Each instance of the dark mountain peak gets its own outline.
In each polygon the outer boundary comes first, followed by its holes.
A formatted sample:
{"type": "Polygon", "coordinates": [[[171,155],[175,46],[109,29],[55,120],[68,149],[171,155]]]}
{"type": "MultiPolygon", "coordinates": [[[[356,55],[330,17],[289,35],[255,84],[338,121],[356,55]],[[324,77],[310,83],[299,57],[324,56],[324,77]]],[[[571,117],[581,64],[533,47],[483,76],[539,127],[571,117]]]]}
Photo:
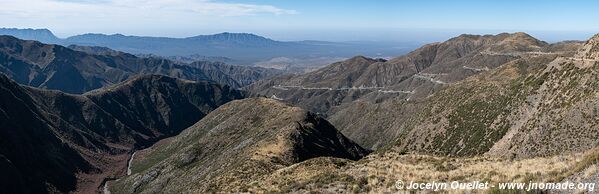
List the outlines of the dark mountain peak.
{"type": "MultiPolygon", "coordinates": [[[[12,193],[45,193],[54,192],[65,193],[70,190],[74,190],[77,182],[75,173],[85,173],[92,170],[88,162],[63,140],[64,136],[58,137],[55,131],[59,126],[49,124],[44,110],[35,101],[24,88],[4,75],[0,73],[0,127],[0,161],[0,167],[3,192],[12,193]],[[53,191],[47,191],[45,187],[51,187],[53,191]]],[[[65,127],[65,131],[70,130],[65,127]]]]}
{"type": "Polygon", "coordinates": [[[6,49],[6,47],[11,45],[18,41],[19,41],[19,39],[13,36],[9,35],[0,35],[0,48],[5,49],[6,49]]]}
{"type": "Polygon", "coordinates": [[[14,36],[10,35],[0,35],[0,43],[3,45],[0,45],[0,48],[6,48],[4,47],[8,44],[12,44],[24,42],[36,42],[38,41],[30,40],[24,40],[14,36]]]}
{"type": "Polygon", "coordinates": [[[53,53],[60,50],[61,46],[46,44],[32,40],[24,40],[16,38],[12,36],[4,35],[0,35],[0,56],[7,56],[4,58],[0,58],[0,66],[1,66],[10,68],[4,69],[0,68],[0,71],[8,75],[19,83],[24,84],[22,79],[17,79],[15,75],[21,73],[30,75],[21,69],[25,62],[29,65],[43,68],[54,59],[53,53]],[[13,65],[18,64],[20,65],[13,65]]]}
{"type": "Polygon", "coordinates": [[[579,58],[593,60],[599,60],[599,34],[595,35],[585,42],[581,49],[580,48],[577,54],[576,53],[576,58],[579,58]]]}
{"type": "Polygon", "coordinates": [[[6,86],[9,85],[17,85],[17,83],[10,79],[6,74],[2,73],[0,73],[0,85],[6,86]]]}

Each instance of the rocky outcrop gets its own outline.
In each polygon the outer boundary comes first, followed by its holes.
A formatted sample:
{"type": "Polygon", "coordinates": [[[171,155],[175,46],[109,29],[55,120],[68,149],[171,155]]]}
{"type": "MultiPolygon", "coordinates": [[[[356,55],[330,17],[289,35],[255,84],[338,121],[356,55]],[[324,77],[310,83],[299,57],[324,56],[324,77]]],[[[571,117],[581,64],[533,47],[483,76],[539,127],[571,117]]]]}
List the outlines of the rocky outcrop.
{"type": "Polygon", "coordinates": [[[332,125],[322,118],[296,107],[289,106],[272,99],[260,98],[235,101],[224,105],[212,112],[203,119],[177,136],[169,142],[155,146],[146,151],[146,156],[133,163],[133,174],[128,177],[118,180],[111,189],[117,192],[178,192],[183,191],[196,192],[223,191],[232,192],[242,190],[241,186],[255,178],[267,175],[280,168],[312,158],[325,156],[351,159],[355,160],[364,157],[368,152],[339,133],[332,125]]]}
{"type": "Polygon", "coordinates": [[[576,58],[588,60],[599,60],[599,34],[597,34],[587,41],[578,52],[575,57],[576,58]]]}

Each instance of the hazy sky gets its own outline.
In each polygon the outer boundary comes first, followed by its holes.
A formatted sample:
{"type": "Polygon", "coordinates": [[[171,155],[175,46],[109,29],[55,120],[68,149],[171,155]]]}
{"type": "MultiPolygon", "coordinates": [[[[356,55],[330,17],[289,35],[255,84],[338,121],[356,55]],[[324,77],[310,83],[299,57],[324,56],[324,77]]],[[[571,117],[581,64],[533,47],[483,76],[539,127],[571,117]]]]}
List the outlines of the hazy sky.
{"type": "Polygon", "coordinates": [[[334,40],[423,41],[443,40],[461,33],[491,33],[524,31],[544,40],[551,41],[566,39],[585,39],[599,32],[599,1],[503,0],[452,1],[446,0],[305,0],[251,0],[247,1],[235,0],[0,0],[0,27],[35,28],[48,28],[61,37],[90,32],[111,34],[117,33],[135,35],[182,37],[223,32],[249,32],[280,40],[334,40]]]}

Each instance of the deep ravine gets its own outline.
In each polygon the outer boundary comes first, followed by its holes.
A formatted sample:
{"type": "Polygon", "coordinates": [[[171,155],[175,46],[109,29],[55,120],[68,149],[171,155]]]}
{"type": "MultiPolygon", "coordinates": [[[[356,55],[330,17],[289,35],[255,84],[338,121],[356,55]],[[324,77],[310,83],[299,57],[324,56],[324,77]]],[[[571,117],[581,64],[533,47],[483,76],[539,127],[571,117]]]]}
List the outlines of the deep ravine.
{"type": "MultiPolygon", "coordinates": [[[[134,151],[131,155],[128,161],[127,165],[127,169],[126,176],[128,176],[132,174],[131,168],[134,157],[137,152],[138,151],[134,151]]],[[[110,190],[109,189],[109,182],[114,181],[120,180],[118,179],[113,179],[107,178],[104,183],[103,186],[103,194],[111,194],[110,190]]]]}

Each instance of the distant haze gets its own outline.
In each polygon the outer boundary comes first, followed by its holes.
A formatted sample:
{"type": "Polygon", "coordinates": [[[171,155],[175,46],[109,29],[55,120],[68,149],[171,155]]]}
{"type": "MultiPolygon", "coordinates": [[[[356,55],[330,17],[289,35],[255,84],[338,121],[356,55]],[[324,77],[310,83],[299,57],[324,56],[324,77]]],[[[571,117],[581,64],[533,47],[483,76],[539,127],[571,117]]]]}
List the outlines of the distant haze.
{"type": "Polygon", "coordinates": [[[358,55],[380,58],[391,58],[402,55],[416,48],[420,44],[411,42],[406,43],[387,41],[360,41],[342,42],[320,41],[278,41],[250,33],[222,33],[210,35],[201,35],[183,38],[154,37],[144,36],[128,36],[120,34],[93,34],[89,33],[63,38],[58,38],[49,29],[30,29],[0,28],[0,35],[7,35],[26,40],[36,40],[44,43],[59,44],[64,46],[77,45],[85,47],[74,47],[84,51],[95,50],[111,53],[110,49],[136,54],[143,57],[159,56],[186,63],[202,60],[206,60],[241,65],[253,65],[264,67],[275,68],[292,72],[300,72],[309,71],[334,62],[358,55]],[[89,45],[93,48],[84,48],[89,45]]]}
{"type": "Polygon", "coordinates": [[[85,33],[121,34],[143,36],[188,37],[203,34],[213,34],[223,32],[244,32],[258,34],[278,40],[292,41],[297,40],[352,41],[442,41],[461,33],[484,34],[491,33],[524,31],[549,42],[567,39],[583,40],[598,32],[599,13],[595,9],[599,6],[599,2],[582,0],[551,2],[538,0],[518,1],[513,0],[497,1],[436,1],[432,0],[414,1],[399,1],[391,0],[369,1],[340,0],[320,1],[313,0],[297,1],[254,0],[102,0],[1,0],[0,5],[0,27],[33,28],[47,28],[53,30],[60,38],[85,33]]]}

